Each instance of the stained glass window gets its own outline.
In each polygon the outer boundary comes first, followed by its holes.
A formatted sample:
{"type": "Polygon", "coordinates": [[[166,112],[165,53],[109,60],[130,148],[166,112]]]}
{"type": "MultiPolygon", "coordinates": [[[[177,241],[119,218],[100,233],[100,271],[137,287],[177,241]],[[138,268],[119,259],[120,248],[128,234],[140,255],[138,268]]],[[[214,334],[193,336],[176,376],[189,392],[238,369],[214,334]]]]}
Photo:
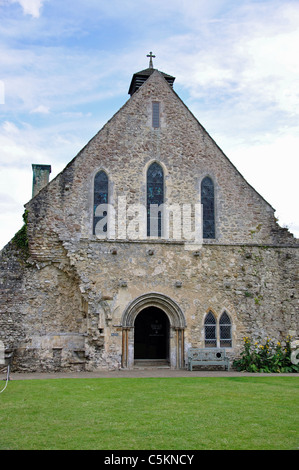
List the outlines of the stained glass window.
{"type": "Polygon", "coordinates": [[[231,327],[231,322],[229,317],[226,312],[223,312],[223,313],[220,318],[219,325],[220,323],[220,347],[230,347],[232,346],[231,327]]]}
{"type": "Polygon", "coordinates": [[[215,220],[214,185],[212,180],[208,177],[203,179],[201,186],[201,203],[203,207],[203,238],[210,239],[215,238],[215,220]]]}
{"type": "Polygon", "coordinates": [[[158,211],[158,206],[164,203],[164,176],[162,167],[158,163],[154,162],[149,166],[147,173],[147,236],[154,236],[161,237],[162,231],[162,215],[161,211],[158,211]]]}
{"type": "MultiPolygon", "coordinates": [[[[94,206],[93,229],[93,234],[96,234],[96,227],[99,222],[106,216],[107,216],[107,212],[104,207],[99,211],[102,215],[96,217],[96,210],[99,206],[104,204],[108,204],[108,178],[107,174],[103,171],[99,171],[96,175],[94,181],[94,206]]],[[[101,224],[97,226],[101,232],[106,233],[107,231],[107,222],[101,229],[101,224]]]]}
{"type": "Polygon", "coordinates": [[[216,347],[217,345],[216,332],[216,320],[212,312],[210,311],[207,315],[204,322],[205,326],[205,347],[216,347]]]}

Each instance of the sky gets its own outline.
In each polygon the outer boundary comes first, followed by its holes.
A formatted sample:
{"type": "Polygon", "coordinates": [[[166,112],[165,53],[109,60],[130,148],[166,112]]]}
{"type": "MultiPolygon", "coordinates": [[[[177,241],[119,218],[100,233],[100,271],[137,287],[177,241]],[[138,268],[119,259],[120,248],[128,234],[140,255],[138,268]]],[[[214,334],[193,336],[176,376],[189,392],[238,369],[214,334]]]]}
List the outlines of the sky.
{"type": "Polygon", "coordinates": [[[32,163],[52,165],[51,180],[56,176],[119,109],[129,99],[128,90],[133,74],[148,67],[147,55],[151,50],[156,55],[153,67],[176,77],[174,89],[190,110],[248,182],[275,208],[280,225],[288,228],[295,236],[299,237],[298,187],[299,157],[299,0],[141,0],[0,0],[0,249],[21,229],[24,205],[32,196],[32,163]]]}

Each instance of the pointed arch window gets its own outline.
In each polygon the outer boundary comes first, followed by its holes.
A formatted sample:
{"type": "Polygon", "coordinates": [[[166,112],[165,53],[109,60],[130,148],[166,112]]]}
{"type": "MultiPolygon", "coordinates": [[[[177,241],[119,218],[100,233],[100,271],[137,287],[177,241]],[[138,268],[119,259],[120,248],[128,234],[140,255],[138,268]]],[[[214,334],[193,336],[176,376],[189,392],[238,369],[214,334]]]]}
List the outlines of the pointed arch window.
{"type": "Polygon", "coordinates": [[[227,313],[225,312],[224,311],[220,318],[219,324],[220,328],[220,347],[231,347],[232,345],[231,323],[231,321],[227,313]]]}
{"type": "Polygon", "coordinates": [[[232,347],[232,326],[230,318],[228,314],[224,311],[221,316],[218,323],[216,318],[213,313],[209,311],[205,318],[204,322],[205,340],[205,348],[215,347],[219,347],[226,348],[232,347]]]}
{"type": "Polygon", "coordinates": [[[163,228],[162,225],[163,220],[162,213],[162,207],[159,212],[159,207],[164,201],[164,173],[162,167],[156,161],[149,166],[147,173],[147,236],[152,236],[161,237],[163,228]]]}
{"type": "Polygon", "coordinates": [[[203,207],[203,238],[210,239],[215,239],[215,211],[214,188],[214,183],[210,177],[205,177],[201,184],[201,203],[203,207]]]}
{"type": "Polygon", "coordinates": [[[108,176],[105,171],[101,170],[95,175],[94,182],[94,203],[93,226],[93,234],[104,236],[107,232],[108,227],[107,226],[106,218],[108,214],[108,176]]]}
{"type": "Polygon", "coordinates": [[[215,347],[217,346],[216,327],[216,321],[215,317],[211,311],[206,315],[205,322],[204,321],[205,327],[205,347],[215,347]]]}

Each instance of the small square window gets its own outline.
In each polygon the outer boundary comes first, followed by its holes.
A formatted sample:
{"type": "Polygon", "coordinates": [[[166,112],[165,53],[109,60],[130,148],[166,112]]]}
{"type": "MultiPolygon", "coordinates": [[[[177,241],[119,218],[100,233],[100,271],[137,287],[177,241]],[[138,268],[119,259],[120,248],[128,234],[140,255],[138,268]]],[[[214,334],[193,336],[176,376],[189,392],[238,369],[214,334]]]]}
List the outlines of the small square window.
{"type": "Polygon", "coordinates": [[[154,128],[159,128],[160,126],[160,103],[158,102],[153,102],[152,105],[152,124],[154,128]]]}

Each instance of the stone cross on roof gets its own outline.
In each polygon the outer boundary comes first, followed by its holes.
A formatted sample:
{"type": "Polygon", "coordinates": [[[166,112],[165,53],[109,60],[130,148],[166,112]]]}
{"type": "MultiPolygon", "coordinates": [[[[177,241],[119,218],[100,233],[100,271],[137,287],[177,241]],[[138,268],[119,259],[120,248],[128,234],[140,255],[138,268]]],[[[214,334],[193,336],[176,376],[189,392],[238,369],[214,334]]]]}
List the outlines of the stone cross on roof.
{"type": "Polygon", "coordinates": [[[151,53],[153,52],[151,52],[146,56],[150,58],[149,67],[149,68],[153,68],[153,63],[152,59],[156,57],[156,56],[151,53]]]}

